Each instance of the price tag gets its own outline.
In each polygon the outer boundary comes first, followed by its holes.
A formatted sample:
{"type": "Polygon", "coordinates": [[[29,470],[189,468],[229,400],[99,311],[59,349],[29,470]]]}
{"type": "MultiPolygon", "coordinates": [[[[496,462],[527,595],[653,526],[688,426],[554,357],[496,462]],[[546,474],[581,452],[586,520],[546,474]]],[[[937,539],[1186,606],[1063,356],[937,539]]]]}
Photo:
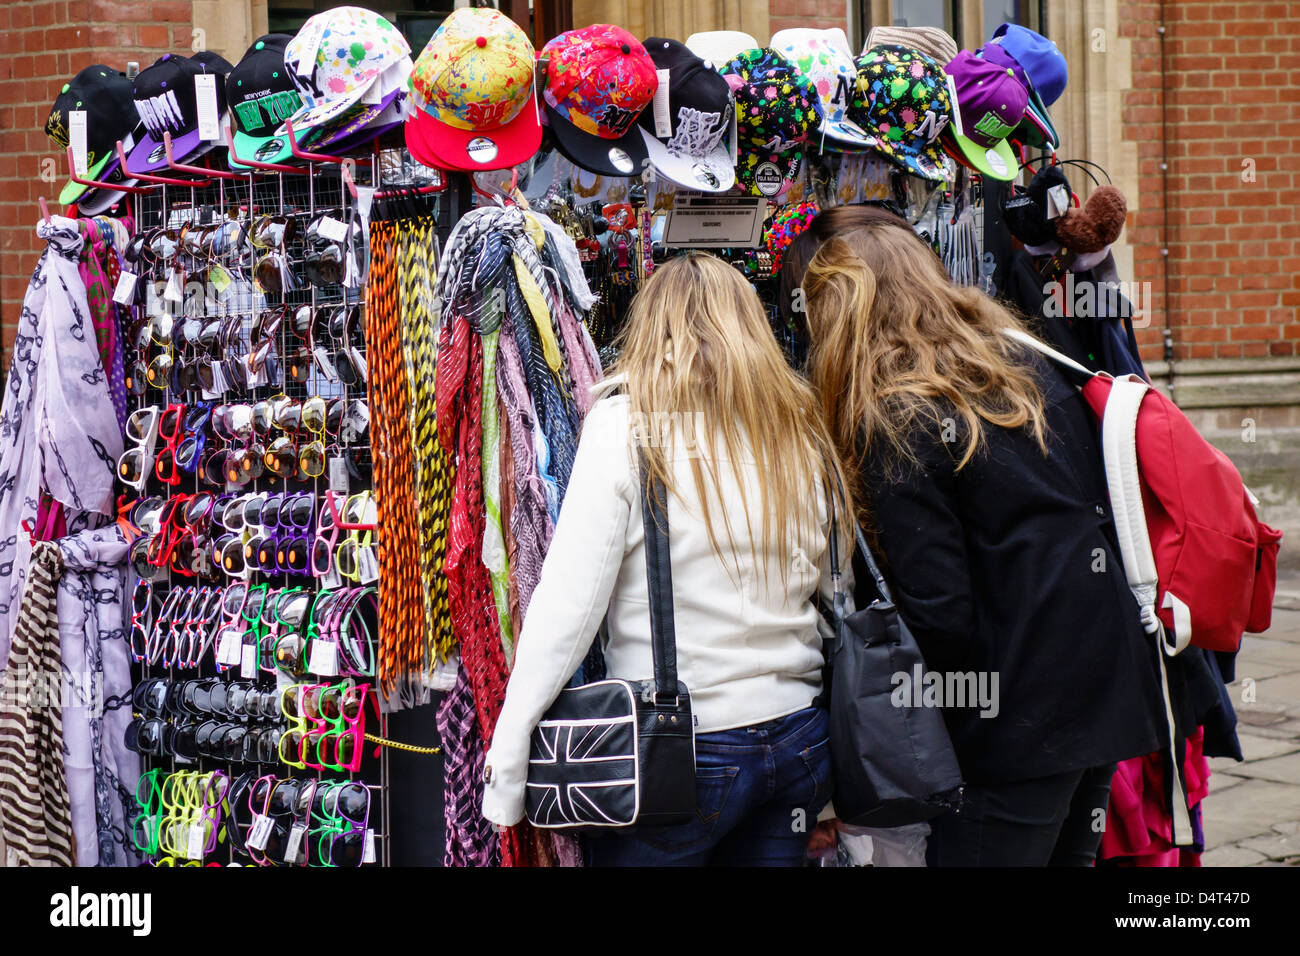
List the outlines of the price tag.
{"type": "Polygon", "coordinates": [[[264,851],[273,827],[273,821],[271,817],[263,814],[258,814],[255,818],[249,834],[245,841],[247,846],[258,851],[264,851]]]}
{"type": "Polygon", "coordinates": [[[364,849],[363,853],[362,864],[376,863],[375,835],[373,829],[367,829],[365,835],[364,849]]]}
{"type": "Polygon", "coordinates": [[[221,633],[217,647],[216,660],[218,664],[229,667],[241,664],[242,656],[242,634],[237,628],[228,628],[221,633]]]}
{"type": "Polygon", "coordinates": [[[85,110],[74,110],[69,113],[69,143],[73,150],[74,169],[77,177],[82,178],[87,178],[87,134],[86,129],[87,115],[85,110]]]}
{"type": "Polygon", "coordinates": [[[379,567],[373,548],[369,547],[359,548],[358,563],[358,571],[361,583],[366,584],[372,583],[379,578],[379,567]]]}
{"type": "Polygon", "coordinates": [[[299,61],[296,66],[296,71],[299,76],[311,76],[315,69],[318,52],[324,30],[327,24],[326,16],[317,15],[309,19],[303,31],[298,34],[296,46],[306,54],[299,61]]]}
{"type": "Polygon", "coordinates": [[[336,564],[331,563],[329,572],[321,578],[322,587],[326,589],[338,589],[344,586],[343,581],[336,564]]]}
{"type": "Polygon", "coordinates": [[[374,196],[377,190],[373,187],[357,186],[357,204],[359,213],[363,221],[368,223],[374,196]]]}
{"type": "Polygon", "coordinates": [[[322,676],[330,677],[337,676],[338,670],[337,666],[338,646],[335,642],[318,638],[312,642],[309,658],[308,670],[312,673],[322,676]]]}
{"type": "Polygon", "coordinates": [[[368,379],[368,366],[365,356],[354,346],[348,349],[349,356],[356,371],[360,379],[364,381],[368,379]]]}
{"type": "Polygon", "coordinates": [[[1068,211],[1069,205],[1069,195],[1067,187],[1061,183],[1050,188],[1048,194],[1048,209],[1047,218],[1052,219],[1060,217],[1068,211]]]}
{"type": "Polygon", "coordinates": [[[325,216],[320,221],[317,232],[319,236],[332,242],[344,242],[347,237],[347,224],[330,216],[325,216]]]}
{"type": "Polygon", "coordinates": [[[304,848],[304,840],[307,830],[306,826],[300,823],[292,825],[288,837],[284,857],[285,863],[296,863],[301,862],[305,859],[304,848]]]}
{"type": "Polygon", "coordinates": [[[220,137],[219,113],[216,87],[217,75],[212,73],[201,73],[194,76],[194,82],[200,139],[204,141],[217,141],[220,137]]]}
{"type": "Polygon", "coordinates": [[[180,278],[180,274],[178,270],[173,270],[170,275],[163,293],[163,300],[179,303],[183,302],[183,290],[180,278]]]}
{"type": "Polygon", "coordinates": [[[322,345],[317,345],[314,349],[313,354],[316,362],[321,371],[329,381],[334,382],[339,381],[338,373],[330,357],[327,349],[322,345]]]}
{"type": "Polygon", "coordinates": [[[243,644],[241,648],[240,670],[241,676],[246,679],[252,679],[258,677],[258,647],[256,643],[243,644]]]}
{"type": "Polygon", "coordinates": [[[232,280],[227,272],[219,265],[212,265],[209,269],[208,278],[217,293],[219,296],[228,288],[232,280]]]}
{"type": "Polygon", "coordinates": [[[431,675],[430,684],[434,690],[449,691],[454,689],[457,680],[460,664],[458,655],[454,655],[443,661],[439,661],[435,666],[431,675]]]}
{"type": "Polygon", "coordinates": [[[736,109],[733,107],[730,111],[729,137],[730,161],[733,166],[737,165],[738,159],[738,117],[736,109]]]}
{"type": "Polygon", "coordinates": [[[198,860],[203,858],[206,841],[205,827],[202,823],[191,825],[189,829],[186,847],[186,857],[191,860],[198,860]]]}
{"type": "Polygon", "coordinates": [[[329,487],[338,495],[347,495],[349,491],[349,476],[345,459],[337,456],[330,459],[329,464],[329,487]]]}
{"type": "Polygon", "coordinates": [[[669,139],[672,135],[672,127],[669,100],[669,91],[670,69],[657,69],[658,86],[653,98],[653,115],[655,126],[655,136],[660,139],[669,139]]]}
{"type": "Polygon", "coordinates": [[[115,287],[112,300],[117,304],[128,305],[132,304],[137,277],[133,272],[123,270],[115,287]]]}
{"type": "Polygon", "coordinates": [[[354,434],[358,436],[366,432],[370,419],[368,407],[363,400],[355,400],[349,404],[347,416],[347,420],[354,434]]]}

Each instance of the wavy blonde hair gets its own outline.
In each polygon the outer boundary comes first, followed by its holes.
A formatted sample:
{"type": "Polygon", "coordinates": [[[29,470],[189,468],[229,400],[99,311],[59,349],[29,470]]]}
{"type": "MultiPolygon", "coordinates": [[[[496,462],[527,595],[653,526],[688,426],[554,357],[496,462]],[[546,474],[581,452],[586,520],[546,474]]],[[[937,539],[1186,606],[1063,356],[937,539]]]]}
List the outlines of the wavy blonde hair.
{"type": "Polygon", "coordinates": [[[870,221],[824,241],[811,258],[801,282],[811,338],[809,369],[827,423],[859,501],[865,503],[862,468],[867,449],[878,448],[889,462],[904,463],[916,460],[908,438],[917,427],[941,434],[949,430],[946,419],[953,417],[951,432],[959,445],[957,469],[964,467],[981,449],[985,425],[1029,429],[1046,455],[1045,412],[1041,391],[1033,373],[1019,358],[1018,346],[998,330],[1021,326],[1010,312],[976,289],[954,286],[937,256],[901,221],[870,221]]]}
{"type": "MultiPolygon", "coordinates": [[[[759,501],[742,501],[743,518],[752,543],[760,540],[764,556],[776,555],[784,576],[797,535],[810,530],[802,523],[809,513],[806,503],[819,482],[842,482],[835,450],[811,386],[789,367],[775,340],[757,294],[735,269],[712,255],[691,252],[657,268],[636,294],[618,344],[622,353],[610,373],[625,375],[633,422],[665,423],[668,429],[640,442],[649,475],[679,497],[664,451],[683,421],[700,422],[701,453],[690,458],[694,483],[712,546],[722,558],[708,492],[721,502],[720,462],[729,462],[737,485],[745,489],[742,471],[746,450],[758,464],[759,501]]],[[[731,515],[722,513],[724,526],[731,530],[731,515]]]]}

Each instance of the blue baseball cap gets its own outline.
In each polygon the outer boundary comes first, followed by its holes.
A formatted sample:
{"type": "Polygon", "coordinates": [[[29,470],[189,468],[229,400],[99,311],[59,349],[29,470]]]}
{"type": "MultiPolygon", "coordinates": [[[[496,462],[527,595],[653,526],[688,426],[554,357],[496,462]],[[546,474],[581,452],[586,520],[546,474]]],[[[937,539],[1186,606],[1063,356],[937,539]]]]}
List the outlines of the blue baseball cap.
{"type": "Polygon", "coordinates": [[[1063,92],[1068,80],[1068,66],[1065,58],[1053,41],[1027,28],[1011,23],[1004,23],[994,31],[991,43],[999,44],[1018,62],[1025,72],[1044,105],[1049,106],[1056,102],[1063,92]]]}

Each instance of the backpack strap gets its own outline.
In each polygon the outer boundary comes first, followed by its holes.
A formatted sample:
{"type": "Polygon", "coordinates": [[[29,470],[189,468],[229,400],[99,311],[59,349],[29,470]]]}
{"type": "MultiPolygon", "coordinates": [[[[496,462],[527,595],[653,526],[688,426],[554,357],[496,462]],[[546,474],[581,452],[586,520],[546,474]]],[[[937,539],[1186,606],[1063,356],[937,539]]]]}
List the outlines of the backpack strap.
{"type": "MultiPolygon", "coordinates": [[[[1102,421],[1102,453],[1109,496],[1126,579],[1138,603],[1143,628],[1157,640],[1162,697],[1173,773],[1170,782],[1172,842],[1177,846],[1191,845],[1193,834],[1178,758],[1174,719],[1164,656],[1175,656],[1190,644],[1191,624],[1186,605],[1171,594],[1166,594],[1165,606],[1173,608],[1175,623],[1173,647],[1157,614],[1158,576],[1141,494],[1136,447],[1137,415],[1149,385],[1134,375],[1113,379],[1102,421]]],[[[1094,378],[1095,373],[1019,329],[1001,329],[1004,334],[1072,370],[1094,378]]]]}

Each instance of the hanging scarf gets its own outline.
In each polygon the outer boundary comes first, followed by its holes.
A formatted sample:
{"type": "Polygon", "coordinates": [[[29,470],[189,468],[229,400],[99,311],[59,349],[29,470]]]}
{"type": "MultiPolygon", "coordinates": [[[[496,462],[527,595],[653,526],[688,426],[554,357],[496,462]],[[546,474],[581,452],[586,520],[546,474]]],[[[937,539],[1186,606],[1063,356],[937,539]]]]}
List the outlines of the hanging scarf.
{"type": "Polygon", "coordinates": [[[495,866],[500,860],[500,847],[495,830],[482,814],[482,776],[485,759],[485,750],[477,725],[467,669],[461,666],[455,685],[438,707],[436,721],[444,752],[444,780],[445,866],[495,866]]]}
{"type": "Polygon", "coordinates": [[[35,865],[72,866],[76,860],[69,796],[65,777],[62,719],[62,687],[56,593],[63,560],[57,545],[41,541],[33,550],[29,574],[19,610],[8,667],[0,683],[0,826],[7,852],[6,865],[25,866],[35,865]]]}
{"type": "Polygon", "coordinates": [[[75,222],[62,216],[38,224],[37,235],[47,242],[26,293],[14,340],[12,360],[0,421],[0,670],[6,663],[19,600],[24,587],[32,543],[25,529],[33,527],[42,490],[63,506],[70,529],[77,530],[96,516],[114,513],[113,483],[117,459],[122,454],[122,437],[110,398],[107,378],[98,352],[85,291],[76,263],[82,242],[75,222]]]}

